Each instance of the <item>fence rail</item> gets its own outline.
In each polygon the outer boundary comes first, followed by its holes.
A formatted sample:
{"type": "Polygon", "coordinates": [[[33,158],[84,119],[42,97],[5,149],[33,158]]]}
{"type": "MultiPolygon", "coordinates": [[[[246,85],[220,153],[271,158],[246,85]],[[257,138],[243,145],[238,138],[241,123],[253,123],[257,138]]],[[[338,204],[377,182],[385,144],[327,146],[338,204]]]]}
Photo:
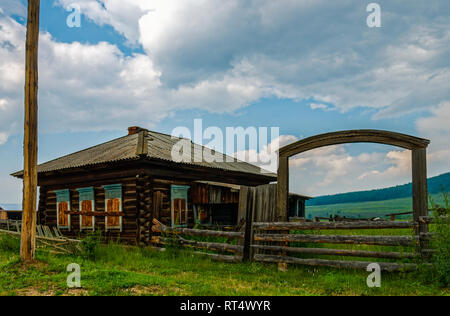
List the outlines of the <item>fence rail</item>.
{"type": "Polygon", "coordinates": [[[256,230],[266,231],[281,230],[326,230],[349,229],[391,229],[412,228],[418,226],[413,222],[402,222],[380,221],[363,221],[355,222],[289,222],[269,223],[265,223],[257,222],[253,223],[253,228],[256,230]]]}
{"type": "Polygon", "coordinates": [[[245,227],[245,232],[230,232],[168,227],[154,219],[152,230],[162,235],[153,237],[153,243],[166,245],[175,243],[180,246],[209,251],[205,252],[195,251],[196,254],[207,256],[213,259],[227,262],[256,261],[270,263],[336,267],[341,268],[364,269],[372,262],[360,261],[353,259],[344,260],[324,259],[320,256],[349,257],[387,259],[393,262],[377,262],[383,271],[409,271],[417,268],[413,262],[405,263],[395,262],[395,260],[411,260],[421,257],[429,257],[434,251],[423,246],[434,236],[430,233],[424,232],[416,232],[419,225],[427,224],[433,220],[428,217],[421,217],[414,222],[370,221],[311,222],[251,222],[251,214],[246,214],[245,227]],[[414,229],[416,235],[391,236],[381,235],[334,235],[306,234],[302,232],[313,230],[356,230],[358,229],[378,230],[383,229],[414,229]],[[397,251],[387,250],[346,249],[320,248],[300,246],[296,247],[297,243],[359,245],[399,247],[405,247],[397,251]],[[227,237],[227,242],[219,242],[201,241],[184,238],[183,235],[188,236],[219,237],[227,237]],[[229,240],[239,240],[237,245],[229,244],[229,240]],[[311,258],[303,257],[311,254],[311,258]],[[211,253],[212,250],[219,253],[211,253]]]}
{"type": "Polygon", "coordinates": [[[254,234],[254,241],[279,242],[296,242],[319,243],[344,244],[361,244],[372,245],[395,246],[414,246],[418,238],[410,236],[367,236],[345,235],[315,235],[293,234],[254,234]]]}
{"type": "Polygon", "coordinates": [[[163,224],[156,219],[153,219],[152,231],[163,234],[160,236],[152,236],[152,243],[160,245],[177,245],[189,248],[201,249],[208,251],[216,251],[220,253],[213,253],[197,251],[194,252],[195,254],[205,256],[215,260],[227,262],[238,262],[242,261],[244,248],[242,245],[233,245],[226,242],[210,242],[200,241],[183,238],[182,235],[192,236],[215,237],[225,237],[229,240],[237,239],[241,241],[244,237],[244,233],[206,230],[182,228],[175,228],[169,227],[163,224]],[[233,253],[231,255],[222,253],[233,253]]]}
{"type": "MultiPolygon", "coordinates": [[[[42,225],[36,225],[36,248],[49,248],[51,253],[58,254],[72,254],[81,251],[80,240],[65,238],[57,228],[53,226],[53,232],[48,226],[42,225]]],[[[22,222],[19,220],[9,220],[0,220],[0,234],[5,234],[13,237],[14,238],[20,239],[21,233],[22,222]]]]}
{"type": "MultiPolygon", "coordinates": [[[[291,222],[265,223],[257,222],[252,224],[251,231],[252,252],[250,256],[256,261],[283,264],[294,264],[316,266],[323,266],[343,268],[366,269],[370,262],[351,260],[338,260],[324,259],[319,256],[329,256],[371,258],[396,260],[413,259],[420,257],[429,257],[433,250],[427,249],[427,241],[434,237],[431,233],[416,231],[420,225],[427,224],[433,220],[428,217],[421,217],[416,221],[412,222],[372,221],[310,222],[291,222]],[[305,234],[301,232],[295,233],[296,231],[325,230],[355,230],[367,229],[371,230],[388,229],[410,229],[413,228],[417,235],[403,236],[369,235],[335,235],[305,234]],[[405,247],[408,251],[389,251],[350,249],[337,249],[306,247],[295,247],[295,243],[313,243],[359,245],[405,247]],[[298,257],[294,255],[312,255],[312,258],[298,257]]],[[[418,267],[413,263],[385,262],[377,262],[384,271],[409,271],[418,267]]]]}
{"type": "MultiPolygon", "coordinates": [[[[281,263],[294,264],[314,266],[322,266],[340,268],[362,269],[366,269],[371,262],[359,261],[332,260],[320,259],[303,259],[292,257],[276,255],[269,255],[257,254],[254,256],[254,260],[259,262],[276,263],[281,263]]],[[[392,272],[397,271],[413,271],[418,267],[414,264],[404,263],[378,262],[380,266],[381,270],[386,271],[392,272]]]]}
{"type": "Polygon", "coordinates": [[[205,230],[194,229],[184,228],[174,228],[166,226],[158,221],[157,219],[153,219],[154,226],[152,226],[152,231],[161,233],[180,234],[192,236],[217,237],[237,238],[244,239],[244,233],[236,232],[221,231],[205,230]]]}
{"type": "Polygon", "coordinates": [[[342,256],[365,257],[381,258],[396,259],[411,259],[416,258],[420,255],[415,253],[402,252],[398,252],[366,251],[362,250],[340,249],[315,248],[293,247],[281,246],[259,245],[252,245],[252,248],[261,250],[265,250],[279,252],[294,253],[301,254],[324,255],[342,256]]]}

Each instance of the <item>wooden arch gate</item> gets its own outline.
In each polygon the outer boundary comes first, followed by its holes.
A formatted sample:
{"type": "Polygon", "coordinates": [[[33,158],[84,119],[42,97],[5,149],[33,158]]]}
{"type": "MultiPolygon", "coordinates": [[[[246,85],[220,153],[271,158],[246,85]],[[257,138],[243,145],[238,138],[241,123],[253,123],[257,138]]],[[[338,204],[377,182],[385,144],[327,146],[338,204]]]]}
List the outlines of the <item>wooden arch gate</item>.
{"type": "MultiPolygon", "coordinates": [[[[376,143],[395,146],[410,150],[412,153],[412,186],[413,212],[414,220],[418,221],[420,216],[428,216],[426,149],[430,142],[429,140],[389,131],[377,130],[348,130],[323,134],[310,137],[299,141],[281,148],[279,152],[278,182],[277,191],[277,209],[278,221],[283,222],[287,221],[287,215],[289,184],[289,157],[314,149],[326,146],[350,143],[376,143]]],[[[428,226],[426,224],[418,226],[418,232],[426,232],[428,226]]]]}

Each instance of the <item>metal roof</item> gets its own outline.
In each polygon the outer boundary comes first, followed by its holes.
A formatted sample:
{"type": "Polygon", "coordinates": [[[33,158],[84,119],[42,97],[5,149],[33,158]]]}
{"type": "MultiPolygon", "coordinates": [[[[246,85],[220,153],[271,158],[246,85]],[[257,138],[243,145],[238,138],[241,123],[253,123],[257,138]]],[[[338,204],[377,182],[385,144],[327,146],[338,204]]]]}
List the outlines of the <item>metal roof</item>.
{"type": "MultiPolygon", "coordinates": [[[[82,167],[91,166],[99,164],[146,158],[153,160],[176,162],[172,158],[172,150],[174,145],[183,139],[164,134],[139,128],[138,131],[133,134],[125,136],[55,159],[39,165],[37,169],[38,173],[43,173],[60,170],[82,167]]],[[[201,162],[196,162],[193,158],[196,153],[202,152],[206,147],[194,144],[190,140],[183,140],[191,143],[191,155],[189,161],[184,160],[178,163],[183,164],[231,171],[262,175],[273,177],[276,181],[276,174],[272,173],[252,164],[244,162],[218,152],[216,153],[215,157],[222,157],[222,161],[217,161],[207,162],[203,158],[201,162]],[[227,158],[234,160],[231,162],[227,162],[227,158]]],[[[15,178],[23,176],[23,170],[12,174],[15,178]]],[[[183,153],[183,157],[189,157],[188,153],[183,153]]]]}

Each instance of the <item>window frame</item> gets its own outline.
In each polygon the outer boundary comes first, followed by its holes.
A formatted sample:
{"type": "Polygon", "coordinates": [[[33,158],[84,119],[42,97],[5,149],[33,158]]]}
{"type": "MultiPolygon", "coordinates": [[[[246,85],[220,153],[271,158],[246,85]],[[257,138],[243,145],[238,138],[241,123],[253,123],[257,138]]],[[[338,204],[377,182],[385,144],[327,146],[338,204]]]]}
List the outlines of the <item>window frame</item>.
{"type": "Polygon", "coordinates": [[[62,226],[60,225],[59,216],[59,209],[60,203],[62,203],[66,202],[68,207],[67,206],[69,213],[71,209],[70,189],[64,189],[62,190],[55,190],[54,192],[56,195],[56,201],[57,199],[56,207],[57,227],[59,229],[66,229],[71,230],[71,215],[67,213],[67,221],[68,225],[66,226],[62,226]]]}
{"type": "MultiPolygon", "coordinates": [[[[122,184],[113,184],[109,185],[105,185],[101,187],[105,190],[105,214],[109,213],[108,212],[108,201],[111,200],[118,199],[119,201],[119,213],[123,213],[123,207],[122,188],[122,184]]],[[[112,230],[119,230],[121,233],[123,229],[123,216],[119,216],[119,225],[117,226],[108,226],[108,217],[106,214],[105,219],[105,231],[112,230]]]]}
{"type": "Polygon", "coordinates": [[[188,214],[189,210],[188,209],[188,191],[190,187],[191,186],[183,185],[171,185],[171,227],[175,228],[176,227],[187,227],[188,223],[188,214]],[[174,212],[174,204],[175,200],[179,200],[180,199],[184,199],[186,204],[185,205],[185,224],[178,225],[175,223],[174,212]]]}
{"type": "Polygon", "coordinates": [[[90,212],[95,212],[95,197],[94,188],[92,187],[88,187],[84,188],[81,188],[77,189],[77,190],[79,194],[79,213],[80,211],[79,219],[80,231],[85,230],[90,230],[95,231],[95,217],[94,215],[90,216],[92,217],[92,226],[83,226],[82,220],[83,216],[87,216],[89,215],[82,215],[81,212],[83,212],[82,207],[82,202],[85,201],[91,201],[92,205],[92,211],[90,212]]]}

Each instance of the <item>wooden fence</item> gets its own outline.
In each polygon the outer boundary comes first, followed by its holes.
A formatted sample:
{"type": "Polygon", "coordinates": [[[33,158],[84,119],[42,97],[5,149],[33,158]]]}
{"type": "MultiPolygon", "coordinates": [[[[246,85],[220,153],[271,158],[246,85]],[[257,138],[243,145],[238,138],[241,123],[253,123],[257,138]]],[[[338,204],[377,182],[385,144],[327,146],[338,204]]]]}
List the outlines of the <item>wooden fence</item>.
{"type": "MultiPolygon", "coordinates": [[[[40,225],[36,225],[36,248],[46,248],[50,249],[50,252],[56,254],[70,254],[79,253],[81,250],[80,244],[80,240],[65,238],[61,233],[55,226],[52,231],[48,226],[40,225]]],[[[21,234],[22,224],[20,220],[12,220],[9,219],[5,220],[0,220],[0,234],[6,234],[14,238],[20,239],[21,234]]]]}
{"type": "MultiPolygon", "coordinates": [[[[323,266],[345,268],[365,269],[372,262],[351,260],[337,260],[310,258],[303,258],[305,255],[322,256],[337,256],[401,260],[417,258],[423,254],[429,254],[431,250],[421,248],[431,237],[431,233],[424,233],[415,236],[411,235],[396,236],[374,235],[326,235],[294,233],[300,231],[345,230],[354,230],[367,229],[371,230],[416,228],[420,223],[412,222],[370,221],[361,221],[357,222],[298,222],[276,223],[253,223],[252,227],[253,243],[251,247],[254,252],[251,256],[256,261],[263,262],[284,263],[317,266],[323,266]],[[310,243],[366,245],[401,247],[410,247],[419,251],[411,250],[407,252],[397,251],[378,251],[345,249],[302,247],[290,246],[296,243],[310,243]],[[258,242],[273,242],[284,243],[284,245],[259,245],[258,242]],[[301,259],[291,255],[302,255],[301,259]],[[256,254],[255,249],[261,252],[256,254]]],[[[412,270],[416,268],[415,263],[383,262],[376,261],[380,264],[381,269],[387,271],[412,270]]],[[[422,218],[425,223],[426,218],[422,218]]]]}
{"type": "Polygon", "coordinates": [[[207,256],[217,260],[228,262],[238,262],[242,261],[244,248],[242,245],[242,241],[244,238],[244,233],[240,232],[217,231],[209,230],[204,230],[184,228],[174,228],[166,226],[158,221],[157,219],[153,219],[152,232],[161,233],[161,236],[152,236],[152,244],[163,245],[173,245],[206,250],[210,252],[194,252],[197,254],[207,256]],[[226,242],[206,242],[183,238],[182,235],[191,236],[211,237],[220,238],[226,238],[226,242]],[[236,244],[229,243],[237,239],[236,244]],[[220,252],[218,253],[212,253],[211,251],[220,252]]]}
{"type": "Polygon", "coordinates": [[[342,268],[365,269],[372,261],[342,260],[323,259],[322,256],[329,256],[369,258],[376,258],[376,263],[380,264],[381,269],[385,271],[409,271],[417,268],[413,260],[418,257],[427,256],[433,251],[424,247],[433,236],[429,233],[412,234],[419,225],[427,224],[432,220],[428,217],[421,217],[418,222],[367,221],[349,222],[254,222],[250,221],[245,226],[245,232],[229,232],[167,227],[154,219],[152,231],[162,233],[159,237],[153,236],[153,242],[162,245],[175,244],[186,247],[206,250],[210,252],[194,252],[219,260],[228,262],[251,261],[284,264],[294,264],[314,266],[322,266],[342,268]],[[359,230],[361,229],[375,230],[384,229],[411,229],[411,235],[394,236],[378,235],[329,235],[305,234],[301,231],[344,230],[359,230]],[[306,246],[299,247],[298,243],[316,244],[320,243],[329,244],[365,245],[399,247],[408,247],[409,251],[379,251],[351,249],[318,248],[306,246]],[[183,238],[183,235],[190,236],[217,237],[226,237],[226,242],[207,242],[183,238]],[[237,240],[236,244],[229,244],[233,240],[237,240]],[[390,262],[379,261],[388,258],[390,262]],[[306,256],[314,256],[311,258],[303,258],[306,256]],[[211,253],[212,250],[219,253],[211,253]]]}

